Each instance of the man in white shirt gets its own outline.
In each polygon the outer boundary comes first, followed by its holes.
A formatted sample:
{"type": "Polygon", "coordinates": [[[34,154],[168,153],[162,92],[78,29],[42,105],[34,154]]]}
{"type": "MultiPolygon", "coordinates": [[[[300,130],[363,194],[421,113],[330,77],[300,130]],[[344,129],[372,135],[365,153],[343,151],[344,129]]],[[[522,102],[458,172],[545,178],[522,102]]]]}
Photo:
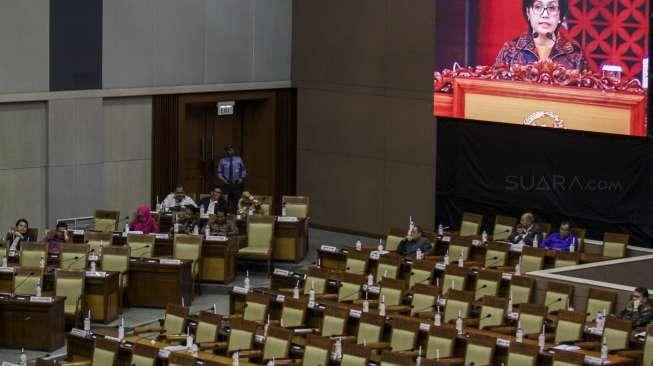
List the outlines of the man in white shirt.
{"type": "Polygon", "coordinates": [[[175,187],[175,191],[166,196],[162,203],[162,207],[166,210],[174,208],[180,209],[181,207],[190,206],[197,210],[197,205],[192,198],[186,195],[182,186],[175,187]]]}

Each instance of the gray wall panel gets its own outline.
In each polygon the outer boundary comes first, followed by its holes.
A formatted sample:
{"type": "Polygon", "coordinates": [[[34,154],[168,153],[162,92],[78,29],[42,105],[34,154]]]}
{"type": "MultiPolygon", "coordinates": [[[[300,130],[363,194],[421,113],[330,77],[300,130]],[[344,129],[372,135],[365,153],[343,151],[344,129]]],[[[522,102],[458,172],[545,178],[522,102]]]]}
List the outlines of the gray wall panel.
{"type": "Polygon", "coordinates": [[[96,163],[102,160],[104,151],[102,121],[102,98],[80,98],[78,99],[66,99],[54,100],[49,103],[49,116],[48,125],[49,137],[48,152],[50,165],[70,165],[96,163]]]}
{"type": "Polygon", "coordinates": [[[39,228],[44,228],[46,225],[46,215],[45,208],[46,196],[45,192],[46,180],[46,168],[42,167],[33,168],[0,170],[0,197],[2,197],[2,204],[0,204],[0,230],[4,233],[9,227],[13,226],[18,218],[26,218],[32,227],[39,228]]]}
{"type": "Polygon", "coordinates": [[[21,168],[33,168],[45,166],[47,157],[46,103],[16,103],[0,105],[0,169],[21,168]]]}
{"type": "Polygon", "coordinates": [[[153,85],[154,79],[153,61],[154,51],[154,4],[159,0],[112,0],[103,2],[103,88],[149,87],[153,85]]]}
{"type": "Polygon", "coordinates": [[[0,7],[0,47],[3,51],[0,72],[0,93],[9,93],[43,91],[49,91],[49,0],[22,0],[20,1],[3,1],[0,7]]]}
{"type": "Polygon", "coordinates": [[[120,211],[122,217],[128,216],[132,217],[138,205],[143,204],[149,204],[151,188],[151,160],[133,160],[127,161],[109,162],[103,165],[103,174],[105,178],[105,183],[103,199],[103,206],[120,211]]]}
{"type": "Polygon", "coordinates": [[[205,83],[252,81],[253,53],[253,29],[254,25],[253,16],[252,0],[208,0],[206,6],[206,14],[205,18],[206,26],[205,83]]]}
{"type": "Polygon", "coordinates": [[[135,98],[113,98],[104,100],[103,104],[104,148],[104,161],[151,160],[152,113],[152,97],[137,97],[135,98]]]}
{"type": "Polygon", "coordinates": [[[254,36],[253,79],[257,81],[276,80],[290,80],[290,74],[292,26],[292,0],[253,0],[254,36]]]}
{"type": "Polygon", "coordinates": [[[156,0],[154,14],[154,54],[153,59],[154,81],[155,86],[198,84],[203,83],[204,70],[205,0],[156,0]]]}

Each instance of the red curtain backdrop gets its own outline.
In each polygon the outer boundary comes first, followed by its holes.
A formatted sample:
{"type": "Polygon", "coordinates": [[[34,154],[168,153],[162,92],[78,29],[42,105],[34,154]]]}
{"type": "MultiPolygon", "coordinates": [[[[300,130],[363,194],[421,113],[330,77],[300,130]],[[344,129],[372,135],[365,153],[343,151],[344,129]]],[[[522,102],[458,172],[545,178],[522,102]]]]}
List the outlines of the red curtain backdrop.
{"type": "MultiPolygon", "coordinates": [[[[648,15],[650,11],[649,0],[569,0],[570,9],[567,18],[568,34],[578,42],[584,50],[592,69],[598,72],[603,64],[612,64],[621,66],[624,72],[623,78],[637,78],[641,80],[642,60],[648,53],[648,15]]],[[[477,63],[486,65],[493,64],[496,56],[504,42],[527,30],[527,25],[521,13],[521,0],[484,0],[479,2],[477,45],[476,49],[477,63]]]]}

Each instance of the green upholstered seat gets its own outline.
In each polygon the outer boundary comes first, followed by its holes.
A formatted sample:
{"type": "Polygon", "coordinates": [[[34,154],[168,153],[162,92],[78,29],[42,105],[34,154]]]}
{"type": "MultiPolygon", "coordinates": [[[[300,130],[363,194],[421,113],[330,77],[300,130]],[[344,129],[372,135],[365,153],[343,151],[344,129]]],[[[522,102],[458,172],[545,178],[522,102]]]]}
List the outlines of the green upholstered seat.
{"type": "Polygon", "coordinates": [[[299,309],[291,307],[284,306],[282,312],[281,318],[283,319],[283,327],[299,327],[304,325],[305,313],[304,309],[299,309]]]}
{"type": "Polygon", "coordinates": [[[79,278],[56,278],[56,287],[55,291],[57,296],[65,296],[66,298],[64,302],[64,310],[66,314],[73,315],[76,313],[77,307],[77,301],[83,294],[84,277],[80,276],[79,278]]]}
{"type": "Polygon", "coordinates": [[[479,224],[474,222],[466,221],[462,221],[459,233],[460,236],[465,236],[478,235],[479,228],[479,224]]]}
{"type": "Polygon", "coordinates": [[[131,255],[135,257],[154,257],[154,247],[155,237],[148,235],[128,235],[127,239],[127,243],[130,248],[131,255]]]}
{"type": "Polygon", "coordinates": [[[255,302],[247,302],[243,315],[243,319],[251,321],[263,322],[265,319],[267,311],[267,305],[255,302]]]}
{"type": "Polygon", "coordinates": [[[485,256],[484,267],[494,267],[506,265],[505,264],[507,256],[507,252],[498,250],[488,249],[485,256]]]}
{"type": "Polygon", "coordinates": [[[469,247],[465,246],[457,245],[453,244],[449,246],[448,253],[449,257],[451,261],[456,261],[459,259],[461,252],[465,261],[468,260],[469,256],[469,251],[470,253],[469,247]]]}
{"type": "Polygon", "coordinates": [[[286,358],[288,354],[289,342],[285,339],[281,339],[273,337],[267,337],[264,347],[263,354],[263,359],[267,360],[269,359],[276,358],[274,359],[286,358]]]}
{"type": "Polygon", "coordinates": [[[504,308],[499,308],[488,306],[481,306],[481,312],[479,318],[480,319],[479,324],[479,329],[482,329],[486,327],[493,326],[497,326],[503,324],[504,312],[504,308]]]}
{"type": "Polygon", "coordinates": [[[649,334],[646,339],[644,347],[643,356],[643,361],[642,365],[653,365],[653,336],[649,334]]]}
{"type": "Polygon", "coordinates": [[[587,304],[585,312],[587,313],[586,321],[592,321],[596,319],[596,316],[599,311],[601,312],[608,311],[612,308],[612,302],[610,301],[592,298],[589,298],[587,304]]]}
{"type": "Polygon", "coordinates": [[[304,355],[302,361],[302,365],[307,366],[324,366],[328,365],[328,350],[318,347],[307,345],[305,348],[304,355]]]}
{"type": "Polygon", "coordinates": [[[409,287],[412,287],[414,284],[419,283],[428,283],[428,281],[431,276],[431,271],[424,270],[418,269],[413,269],[410,276],[409,281],[409,287]]]}
{"type": "Polygon", "coordinates": [[[628,348],[629,338],[629,332],[622,330],[610,328],[605,327],[603,337],[604,335],[608,349],[610,351],[618,349],[623,349],[628,348]]]}
{"type": "Polygon", "coordinates": [[[492,348],[486,346],[470,343],[469,343],[466,350],[465,357],[465,365],[488,365],[492,364],[492,348]]]}
{"type": "Polygon", "coordinates": [[[352,258],[348,257],[346,260],[346,272],[350,273],[359,274],[364,274],[366,270],[367,262],[368,261],[356,258],[352,258]]]}
{"type": "Polygon", "coordinates": [[[550,312],[562,310],[567,309],[569,302],[569,294],[552,291],[547,291],[545,294],[544,304],[547,304],[548,310],[550,312]],[[558,302],[557,299],[562,299],[558,302]]]}
{"type": "Polygon", "coordinates": [[[513,228],[512,226],[500,224],[496,224],[494,227],[493,236],[493,240],[498,241],[505,241],[509,236],[513,228]]]}
{"type": "Polygon", "coordinates": [[[213,342],[217,340],[218,330],[219,332],[218,325],[202,321],[199,321],[197,327],[196,332],[195,339],[197,343],[206,342],[213,342]]]}
{"type": "Polygon", "coordinates": [[[102,349],[96,347],[93,353],[92,366],[113,366],[117,356],[117,354],[108,350],[102,349]]]}
{"type": "Polygon", "coordinates": [[[509,293],[511,294],[513,303],[514,304],[528,303],[530,298],[531,288],[526,286],[521,286],[515,285],[511,283],[509,293]]]}
{"type": "Polygon", "coordinates": [[[60,257],[60,262],[62,263],[61,268],[68,270],[82,270],[86,268],[86,264],[87,260],[86,259],[87,255],[85,253],[73,252],[66,252],[62,250],[60,257]],[[77,259],[74,258],[77,257],[77,259]]]}
{"type": "Polygon", "coordinates": [[[199,268],[199,259],[201,255],[201,237],[199,243],[194,244],[186,243],[174,243],[174,253],[176,259],[185,260],[192,260],[193,275],[197,275],[199,268]]]}
{"type": "Polygon", "coordinates": [[[43,283],[42,282],[42,278],[40,275],[32,276],[28,276],[28,274],[16,274],[14,278],[14,291],[16,295],[32,295],[36,294],[36,287],[39,282],[43,283]],[[17,284],[20,287],[15,288],[17,284]]]}
{"type": "Polygon", "coordinates": [[[557,326],[555,336],[555,343],[558,344],[563,342],[574,341],[581,339],[583,324],[575,322],[564,320],[559,320],[557,326]]]}
{"type": "Polygon", "coordinates": [[[521,272],[526,273],[542,269],[543,263],[543,257],[536,256],[522,255],[521,258],[521,272]]]}
{"type": "Polygon", "coordinates": [[[446,295],[451,288],[458,290],[464,290],[464,285],[467,277],[445,273],[442,284],[443,292],[446,295]]]}
{"type": "Polygon", "coordinates": [[[433,335],[429,335],[427,343],[426,356],[427,359],[432,359],[439,355],[440,358],[450,357],[453,356],[454,347],[455,343],[455,339],[433,335]]]}
{"type": "Polygon", "coordinates": [[[240,350],[248,350],[252,348],[253,333],[245,330],[232,328],[229,338],[227,349],[228,353],[229,352],[240,350]]]}
{"type": "Polygon", "coordinates": [[[523,329],[524,334],[533,334],[538,333],[541,331],[544,320],[543,316],[532,314],[520,313],[519,319],[521,323],[522,331],[523,329]]]}
{"type": "Polygon", "coordinates": [[[274,227],[272,223],[264,223],[252,222],[248,224],[248,233],[247,247],[239,249],[239,252],[248,253],[266,253],[270,251],[272,239],[273,237],[274,227]]]}
{"type": "Polygon", "coordinates": [[[93,230],[95,231],[106,232],[111,232],[115,230],[116,228],[116,221],[115,219],[103,218],[94,218],[93,223],[93,230]]]}
{"type": "Polygon", "coordinates": [[[103,254],[102,259],[101,266],[103,271],[120,272],[120,285],[125,288],[128,284],[129,257],[128,255],[108,254],[103,254]]]}
{"type": "Polygon", "coordinates": [[[343,354],[342,359],[340,363],[341,366],[367,366],[368,363],[366,358],[355,356],[353,355],[343,354]]]}
{"type": "Polygon", "coordinates": [[[185,334],[185,318],[172,314],[166,313],[164,319],[164,323],[163,327],[166,332],[166,334],[171,335],[185,334]]]}
{"type": "Polygon", "coordinates": [[[380,290],[380,295],[384,297],[385,304],[391,306],[397,305],[401,305],[402,299],[402,291],[398,289],[386,287],[382,286],[380,290]]]}
{"type": "Polygon", "coordinates": [[[357,336],[357,344],[360,344],[374,342],[378,342],[380,339],[382,330],[380,326],[378,325],[366,323],[360,323],[357,336]]]}
{"type": "Polygon", "coordinates": [[[626,250],[626,243],[611,242],[607,241],[603,243],[603,248],[602,255],[608,257],[620,258],[625,256],[626,250]]]}
{"type": "Polygon", "coordinates": [[[436,297],[430,295],[415,293],[412,299],[411,316],[418,312],[427,312],[433,310],[433,305],[435,305],[436,297]]]}
{"type": "Polygon", "coordinates": [[[42,258],[47,258],[47,254],[45,251],[37,250],[21,250],[20,257],[20,267],[39,268],[41,259],[42,258]]]}
{"type": "Polygon", "coordinates": [[[460,310],[460,313],[464,319],[469,314],[470,304],[467,302],[456,300],[449,299],[446,303],[444,311],[443,320],[444,323],[447,323],[457,318],[460,310]]]}
{"type": "Polygon", "coordinates": [[[412,350],[414,347],[416,333],[411,331],[398,328],[394,328],[392,332],[390,345],[393,351],[403,351],[412,350]]]}
{"type": "Polygon", "coordinates": [[[346,323],[346,319],[341,318],[333,316],[325,315],[323,319],[323,322],[321,336],[327,337],[343,335],[346,323]]]}
{"type": "Polygon", "coordinates": [[[338,302],[351,301],[356,300],[360,298],[360,284],[350,283],[346,282],[342,282],[340,287],[338,291],[338,302]]]}
{"type": "Polygon", "coordinates": [[[396,265],[384,263],[379,263],[377,269],[376,277],[376,281],[379,283],[383,276],[384,277],[395,279],[397,278],[398,270],[398,266],[396,265]]]}
{"type": "Polygon", "coordinates": [[[311,286],[312,286],[315,292],[315,294],[324,294],[324,293],[326,289],[326,283],[327,283],[326,279],[319,277],[307,276],[307,277],[304,283],[304,289],[303,293],[308,294],[310,290],[311,286]]]}
{"type": "Polygon", "coordinates": [[[133,366],[155,366],[156,359],[155,358],[151,358],[141,355],[134,354],[132,357],[131,364],[133,366]]]}
{"type": "Polygon", "coordinates": [[[480,279],[480,278],[476,281],[475,290],[475,300],[478,300],[487,295],[490,296],[496,296],[497,294],[499,284],[495,281],[486,279],[480,279]]]}
{"type": "Polygon", "coordinates": [[[285,204],[286,212],[286,216],[297,217],[302,218],[307,217],[308,210],[308,206],[305,204],[287,203],[285,204]]]}
{"type": "Polygon", "coordinates": [[[529,355],[520,354],[511,352],[509,352],[507,360],[506,366],[536,366],[537,358],[529,355]]]}
{"type": "Polygon", "coordinates": [[[557,259],[554,264],[554,267],[557,268],[570,266],[574,266],[578,264],[578,262],[574,260],[567,260],[557,259]]]}
{"type": "Polygon", "coordinates": [[[389,235],[386,237],[385,248],[386,250],[391,251],[396,251],[397,248],[399,244],[404,238],[399,236],[393,235],[389,235]]]}

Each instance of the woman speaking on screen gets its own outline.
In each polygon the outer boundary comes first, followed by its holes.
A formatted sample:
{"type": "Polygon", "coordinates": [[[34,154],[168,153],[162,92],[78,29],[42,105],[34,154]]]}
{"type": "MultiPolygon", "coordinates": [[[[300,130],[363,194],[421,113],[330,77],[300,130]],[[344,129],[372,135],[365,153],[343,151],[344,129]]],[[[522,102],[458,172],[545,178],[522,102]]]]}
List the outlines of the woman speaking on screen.
{"type": "Polygon", "coordinates": [[[504,44],[495,61],[495,66],[499,66],[519,64],[523,65],[541,61],[549,60],[568,69],[585,70],[587,66],[587,61],[579,44],[565,36],[561,31],[561,25],[568,11],[568,0],[522,0],[522,12],[528,24],[528,32],[504,44]]]}

